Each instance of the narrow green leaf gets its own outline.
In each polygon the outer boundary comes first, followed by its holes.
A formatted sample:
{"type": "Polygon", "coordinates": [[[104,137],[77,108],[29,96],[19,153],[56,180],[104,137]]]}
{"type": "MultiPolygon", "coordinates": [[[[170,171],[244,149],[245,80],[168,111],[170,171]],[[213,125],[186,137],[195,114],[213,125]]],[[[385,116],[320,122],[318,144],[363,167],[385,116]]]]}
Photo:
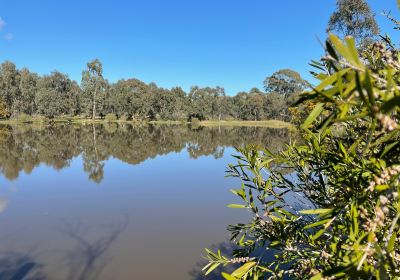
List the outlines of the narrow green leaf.
{"type": "Polygon", "coordinates": [[[388,242],[388,246],[387,248],[389,253],[393,252],[396,239],[397,235],[396,234],[392,234],[388,242]]]}
{"type": "Polygon", "coordinates": [[[302,126],[302,127],[306,128],[310,126],[315,119],[322,113],[323,109],[323,105],[322,103],[318,103],[304,122],[302,126]]]}
{"type": "Polygon", "coordinates": [[[380,158],[384,157],[388,152],[399,144],[399,141],[396,141],[392,143],[387,145],[381,155],[380,158]]]}
{"type": "Polygon", "coordinates": [[[320,273],[317,274],[310,278],[310,280],[318,280],[322,279],[323,275],[320,273]]]}
{"type": "Polygon", "coordinates": [[[326,229],[324,228],[323,228],[316,233],[316,234],[311,237],[311,241],[312,239],[313,241],[317,239],[324,233],[326,229]]]}
{"type": "Polygon", "coordinates": [[[228,204],[230,205],[226,205],[230,208],[235,208],[240,209],[247,208],[247,206],[238,204],[228,204]]]}
{"type": "Polygon", "coordinates": [[[310,215],[325,214],[329,213],[333,211],[333,209],[309,209],[311,210],[306,210],[298,211],[302,214],[310,215]]]}
{"type": "Polygon", "coordinates": [[[315,227],[326,224],[328,222],[332,220],[330,219],[323,219],[325,220],[318,221],[316,222],[305,226],[304,229],[307,229],[315,227]]]}
{"type": "Polygon", "coordinates": [[[234,271],[231,275],[232,276],[237,277],[235,278],[240,278],[246,274],[250,269],[256,265],[256,262],[250,262],[246,263],[234,271]]]}
{"type": "Polygon", "coordinates": [[[350,52],[350,48],[344,44],[343,43],[338,37],[331,33],[329,35],[329,40],[331,41],[335,48],[343,58],[347,60],[348,62],[357,67],[361,67],[360,66],[359,60],[354,58],[351,51],[350,52]]]}
{"type": "Polygon", "coordinates": [[[355,40],[354,37],[348,36],[345,38],[346,44],[347,42],[348,49],[355,63],[360,67],[361,64],[359,58],[358,52],[356,46],[355,40]]]}
{"type": "Polygon", "coordinates": [[[206,275],[207,275],[217,268],[220,264],[221,263],[215,263],[209,267],[205,274],[206,275]]]}
{"type": "Polygon", "coordinates": [[[396,96],[394,97],[382,104],[381,109],[383,111],[387,113],[391,112],[396,106],[400,106],[400,96],[396,96]]]}
{"type": "Polygon", "coordinates": [[[329,76],[322,81],[318,86],[314,88],[314,91],[319,92],[325,89],[326,87],[331,85],[337,81],[337,77],[346,74],[346,73],[351,70],[348,68],[341,70],[336,73],[336,74],[329,76]]]}
{"type": "Polygon", "coordinates": [[[224,279],[229,280],[237,280],[239,279],[235,277],[228,274],[224,272],[222,272],[222,277],[223,275],[224,279]]]}

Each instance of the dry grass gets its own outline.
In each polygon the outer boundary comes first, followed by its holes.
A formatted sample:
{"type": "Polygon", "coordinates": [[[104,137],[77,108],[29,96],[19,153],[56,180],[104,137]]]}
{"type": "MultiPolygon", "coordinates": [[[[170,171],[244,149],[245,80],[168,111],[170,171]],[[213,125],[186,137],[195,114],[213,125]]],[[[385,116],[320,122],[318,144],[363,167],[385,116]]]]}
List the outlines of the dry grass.
{"type": "Polygon", "coordinates": [[[248,126],[257,127],[276,128],[291,128],[295,127],[291,124],[283,121],[277,120],[266,120],[264,121],[204,121],[200,122],[200,125],[205,126],[248,126]]]}

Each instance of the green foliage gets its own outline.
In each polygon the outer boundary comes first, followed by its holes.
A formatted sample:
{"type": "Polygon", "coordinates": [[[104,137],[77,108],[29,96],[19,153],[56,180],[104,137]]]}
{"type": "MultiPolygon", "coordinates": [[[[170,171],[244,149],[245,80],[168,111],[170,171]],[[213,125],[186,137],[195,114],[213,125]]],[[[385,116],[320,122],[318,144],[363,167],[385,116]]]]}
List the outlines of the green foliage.
{"type": "Polygon", "coordinates": [[[194,117],[192,118],[191,119],[191,124],[197,126],[195,125],[199,125],[200,121],[198,118],[194,117]]]}
{"type": "Polygon", "coordinates": [[[0,118],[5,118],[9,117],[10,114],[4,102],[0,100],[0,118]]]}
{"type": "Polygon", "coordinates": [[[105,121],[108,122],[113,122],[117,121],[117,116],[114,114],[110,113],[105,116],[105,121]]]}
{"type": "Polygon", "coordinates": [[[337,0],[337,7],[335,12],[331,15],[326,32],[335,32],[343,36],[343,37],[350,36],[354,37],[358,46],[368,43],[379,34],[379,28],[372,12],[368,4],[365,0],[337,0]]]}
{"type": "Polygon", "coordinates": [[[302,79],[299,73],[290,69],[281,69],[265,79],[264,84],[265,89],[267,93],[276,93],[281,94],[287,97],[291,94],[295,93],[299,93],[303,91],[308,85],[306,81],[302,79]]]}
{"type": "Polygon", "coordinates": [[[48,120],[45,116],[39,115],[33,115],[31,118],[32,122],[37,123],[44,123],[48,121],[48,120]]]}
{"type": "Polygon", "coordinates": [[[92,119],[96,119],[97,114],[96,108],[97,109],[104,106],[105,93],[106,83],[102,75],[103,71],[102,63],[97,59],[96,59],[87,63],[87,69],[83,71],[82,76],[82,87],[83,93],[81,101],[81,105],[88,116],[91,112],[92,119]]]}
{"type": "Polygon", "coordinates": [[[280,79],[274,93],[266,93],[254,88],[247,92],[241,92],[232,97],[225,94],[225,90],[220,87],[207,87],[201,88],[195,85],[187,94],[182,88],[178,87],[167,89],[159,87],[154,83],[147,84],[137,79],[120,80],[110,85],[102,74],[103,68],[101,62],[97,59],[88,63],[82,74],[82,80],[80,86],[66,75],[57,71],[42,77],[25,69],[18,70],[12,62],[6,61],[0,65],[0,98],[4,103],[5,109],[9,115],[15,116],[21,113],[32,115],[38,114],[51,118],[55,117],[78,116],[85,118],[97,118],[112,113],[118,116],[126,115],[135,120],[163,120],[186,121],[194,117],[204,120],[256,120],[277,119],[287,121],[291,119],[291,114],[288,108],[304,82],[298,73],[287,69],[279,71],[271,76],[280,79]]]}
{"type": "Polygon", "coordinates": [[[49,76],[45,76],[38,81],[37,88],[37,92],[35,96],[35,106],[37,109],[37,113],[44,116],[49,117],[61,116],[65,115],[76,114],[74,109],[76,106],[77,98],[79,91],[78,85],[74,82],[66,75],[56,71],[49,76]]]}
{"type": "Polygon", "coordinates": [[[251,147],[239,149],[238,163],[228,167],[228,175],[242,180],[241,187],[232,191],[241,202],[229,206],[249,210],[253,217],[249,223],[229,226],[232,238],[239,247],[234,253],[235,259],[228,259],[212,252],[207,251],[208,271],[224,265],[242,263],[241,267],[234,273],[221,275],[226,279],[281,279],[285,277],[304,279],[398,279],[400,274],[400,129],[398,125],[400,109],[400,66],[396,49],[376,43],[363,56],[359,56],[354,38],[349,37],[343,42],[331,34],[327,43],[327,56],[316,67],[323,71],[314,75],[321,83],[302,97],[303,102],[313,102],[313,108],[301,127],[303,138],[300,142],[291,144],[283,151],[276,153],[251,147]]]}
{"type": "Polygon", "coordinates": [[[121,121],[125,121],[129,120],[129,116],[128,116],[125,114],[124,114],[120,116],[119,119],[121,121]]]}
{"type": "Polygon", "coordinates": [[[15,120],[22,123],[27,123],[32,121],[32,120],[31,116],[28,115],[24,113],[22,113],[18,114],[18,115],[14,117],[14,121],[15,120]]]}

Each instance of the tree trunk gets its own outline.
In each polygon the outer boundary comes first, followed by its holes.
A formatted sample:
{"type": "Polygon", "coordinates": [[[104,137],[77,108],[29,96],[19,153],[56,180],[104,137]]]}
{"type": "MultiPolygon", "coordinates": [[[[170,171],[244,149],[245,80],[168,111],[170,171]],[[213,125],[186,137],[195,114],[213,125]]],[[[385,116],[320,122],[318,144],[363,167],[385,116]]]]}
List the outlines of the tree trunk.
{"type": "Polygon", "coordinates": [[[92,116],[92,120],[95,120],[96,112],[96,99],[97,91],[97,87],[96,85],[95,90],[93,96],[93,101],[92,116]]]}

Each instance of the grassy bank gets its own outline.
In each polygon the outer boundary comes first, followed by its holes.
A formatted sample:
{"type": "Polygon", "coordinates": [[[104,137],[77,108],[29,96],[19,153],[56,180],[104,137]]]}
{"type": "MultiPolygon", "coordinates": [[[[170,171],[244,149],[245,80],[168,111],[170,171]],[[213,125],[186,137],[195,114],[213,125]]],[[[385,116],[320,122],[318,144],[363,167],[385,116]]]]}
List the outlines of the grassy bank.
{"type": "Polygon", "coordinates": [[[291,124],[283,121],[277,120],[267,120],[263,121],[201,121],[199,124],[202,126],[251,126],[258,127],[277,128],[291,128],[294,126],[291,124]]]}
{"type": "MultiPolygon", "coordinates": [[[[277,120],[251,121],[241,121],[237,120],[225,121],[215,121],[212,120],[208,121],[202,121],[191,124],[193,124],[206,127],[219,126],[242,126],[255,127],[278,128],[293,128],[292,124],[283,121],[277,120]]],[[[170,125],[185,125],[190,124],[190,122],[182,121],[156,120],[158,121],[143,121],[121,120],[109,121],[102,119],[96,119],[94,120],[90,119],[68,118],[56,118],[51,120],[52,122],[59,123],[64,123],[68,122],[76,124],[109,123],[125,123],[137,125],[138,124],[170,125]]],[[[48,123],[50,120],[42,119],[36,119],[32,118],[31,120],[24,120],[14,119],[4,120],[0,120],[0,124],[10,124],[33,123],[48,123]]]]}

